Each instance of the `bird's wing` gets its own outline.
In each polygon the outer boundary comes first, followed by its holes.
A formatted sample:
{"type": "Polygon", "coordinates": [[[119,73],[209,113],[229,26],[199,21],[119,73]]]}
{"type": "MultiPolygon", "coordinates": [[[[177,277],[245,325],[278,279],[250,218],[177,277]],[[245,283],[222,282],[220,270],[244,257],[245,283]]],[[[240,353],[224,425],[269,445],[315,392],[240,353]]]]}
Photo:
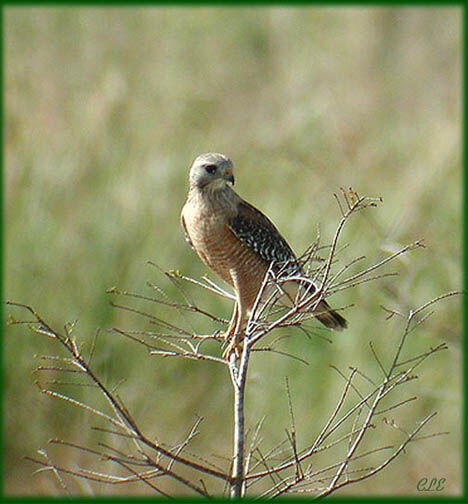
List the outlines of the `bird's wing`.
{"type": "Polygon", "coordinates": [[[273,261],[282,263],[291,262],[296,263],[297,259],[292,249],[271,221],[260,211],[242,199],[239,204],[237,215],[228,220],[228,227],[238,239],[249,246],[265,260],[269,263],[273,261]]]}
{"type": "Polygon", "coordinates": [[[185,236],[185,238],[187,242],[191,247],[193,249],[195,249],[192,241],[191,240],[189,235],[187,229],[183,213],[182,211],[181,218],[181,224],[183,228],[185,236]]]}

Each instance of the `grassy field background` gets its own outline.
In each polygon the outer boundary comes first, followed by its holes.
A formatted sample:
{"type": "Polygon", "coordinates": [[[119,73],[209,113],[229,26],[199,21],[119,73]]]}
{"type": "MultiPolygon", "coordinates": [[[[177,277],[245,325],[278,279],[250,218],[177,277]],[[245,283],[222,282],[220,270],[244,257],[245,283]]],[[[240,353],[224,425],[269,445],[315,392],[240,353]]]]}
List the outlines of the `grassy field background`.
{"type": "MultiPolygon", "coordinates": [[[[320,234],[324,243],[330,243],[340,215],[332,193],[350,185],[361,194],[384,197],[382,206],[357,216],[344,231],[344,261],[365,254],[369,265],[402,245],[424,237],[427,249],[414,251],[386,271],[398,271],[400,277],[364,285],[333,297],[333,305],[355,304],[346,313],[350,330],[333,338],[333,345],[292,331],[283,348],[309,360],[309,367],[273,354],[256,355],[248,387],[249,427],[265,416],[263,435],[267,447],[282,439],[289,420],[283,377],[288,376],[296,407],[299,441],[316,434],[334,406],[343,383],[329,365],[376,370],[367,344],[372,339],[378,348],[394,347],[403,327],[395,320],[386,321],[380,304],[405,312],[440,294],[462,287],[461,253],[462,231],[461,106],[462,8],[225,7],[57,8],[4,8],[4,84],[5,298],[30,304],[55,326],[78,319],[75,334],[89,347],[97,327],[149,328],[143,320],[112,308],[105,290],[113,286],[148,294],[147,281],[159,282],[171,295],[175,291],[146,261],[196,277],[208,272],[184,241],[178,217],[186,195],[188,168],[195,156],[206,151],[224,152],[235,161],[237,192],[269,215],[299,254],[320,234]]],[[[125,378],[118,391],[146,433],[169,444],[182,440],[199,414],[206,422],[192,450],[201,449],[205,455],[231,456],[231,391],[227,373],[216,365],[151,358],[144,349],[104,332],[99,336],[94,363],[110,386],[125,378]]],[[[446,341],[449,349],[425,363],[410,391],[420,398],[394,414],[397,422],[409,429],[431,411],[439,411],[430,431],[447,431],[451,434],[416,444],[382,474],[342,493],[354,494],[415,494],[419,478],[446,478],[444,496],[461,493],[462,328],[461,301],[452,298],[438,305],[432,318],[411,338],[412,352],[446,341]]],[[[84,412],[40,394],[34,384],[38,355],[53,353],[53,343],[16,325],[4,327],[4,493],[12,495],[60,495],[62,491],[49,473],[32,475],[36,467],[22,458],[45,446],[53,458],[76,467],[90,463],[83,454],[47,446],[47,439],[58,437],[92,444],[100,437],[89,429],[95,424],[84,412]]],[[[93,486],[70,482],[71,491],[82,494],[150,493],[146,486],[122,488],[93,486]]],[[[232,306],[194,288],[190,292],[208,309],[228,318],[232,306]]],[[[210,332],[218,328],[197,319],[196,330],[210,332]]],[[[7,308],[6,313],[21,317],[20,311],[7,308]]],[[[81,390],[77,395],[85,400],[90,392],[81,390]]],[[[94,469],[112,470],[104,463],[94,469]]]]}

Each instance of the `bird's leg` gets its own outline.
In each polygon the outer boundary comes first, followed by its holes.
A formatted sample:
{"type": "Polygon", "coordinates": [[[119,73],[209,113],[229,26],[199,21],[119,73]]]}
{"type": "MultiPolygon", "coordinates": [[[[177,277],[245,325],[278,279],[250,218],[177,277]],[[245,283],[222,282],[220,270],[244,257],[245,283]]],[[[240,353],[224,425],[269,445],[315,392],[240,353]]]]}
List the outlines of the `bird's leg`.
{"type": "Polygon", "coordinates": [[[244,336],[242,329],[244,324],[246,320],[246,310],[241,307],[240,303],[236,302],[236,305],[229,329],[225,334],[227,344],[229,345],[226,348],[223,353],[223,358],[229,359],[230,355],[234,352],[238,358],[240,357],[241,349],[241,342],[244,336]]]}
{"type": "MultiPolygon", "coordinates": [[[[227,330],[224,334],[226,347],[223,353],[223,358],[229,359],[231,352],[237,347],[236,342],[236,334],[238,329],[239,323],[239,304],[236,300],[232,316],[229,326],[227,330]]],[[[238,353],[236,350],[236,355],[238,353]]]]}
{"type": "Polygon", "coordinates": [[[238,315],[238,302],[236,301],[234,305],[234,307],[231,319],[227,330],[223,334],[226,341],[229,341],[232,337],[234,335],[237,323],[238,315]]]}

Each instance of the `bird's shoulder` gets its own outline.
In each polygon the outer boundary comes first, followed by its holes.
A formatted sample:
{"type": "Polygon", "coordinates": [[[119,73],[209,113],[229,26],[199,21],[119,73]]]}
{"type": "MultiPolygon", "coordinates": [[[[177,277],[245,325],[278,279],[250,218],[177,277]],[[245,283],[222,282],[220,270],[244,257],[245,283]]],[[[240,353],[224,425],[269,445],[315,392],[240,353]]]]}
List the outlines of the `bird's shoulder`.
{"type": "Polygon", "coordinates": [[[236,215],[228,219],[227,225],[232,233],[241,241],[251,248],[265,260],[269,262],[274,261],[290,261],[295,259],[295,255],[292,249],[273,223],[265,214],[245,200],[240,200],[238,204],[236,215]]]}
{"type": "Polygon", "coordinates": [[[186,205],[185,204],[181,212],[180,219],[181,225],[183,229],[185,237],[186,242],[194,249],[194,245],[191,239],[188,231],[186,222],[184,214],[185,212],[186,205]]]}

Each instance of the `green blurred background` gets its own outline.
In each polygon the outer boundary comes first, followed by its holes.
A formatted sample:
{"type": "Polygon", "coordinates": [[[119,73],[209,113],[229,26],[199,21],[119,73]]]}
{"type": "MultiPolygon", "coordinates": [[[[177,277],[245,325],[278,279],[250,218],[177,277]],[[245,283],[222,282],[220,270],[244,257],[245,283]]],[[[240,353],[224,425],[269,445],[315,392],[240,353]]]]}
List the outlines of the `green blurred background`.
{"type": "MultiPolygon", "coordinates": [[[[295,403],[299,444],[317,434],[335,404],[343,383],[329,365],[345,370],[351,365],[379,376],[367,344],[371,339],[382,352],[394,347],[403,327],[397,320],[386,321],[381,305],[407,312],[443,292],[461,288],[462,195],[461,146],[461,82],[462,8],[267,7],[4,8],[5,155],[5,299],[31,304],[55,327],[78,319],[75,331],[87,349],[97,328],[148,329],[146,321],[110,307],[106,289],[113,286],[151,295],[145,281],[159,282],[171,296],[176,291],[147,261],[197,277],[208,272],[184,241],[178,217],[186,195],[188,167],[199,152],[216,151],[230,155],[236,166],[236,190],[270,216],[299,254],[315,239],[319,224],[323,243],[330,243],[340,215],[333,195],[341,186],[384,199],[383,206],[358,215],[344,231],[344,261],[365,253],[367,266],[409,241],[425,238],[427,249],[414,251],[385,271],[399,271],[400,277],[361,286],[333,297],[332,305],[355,304],[346,313],[351,329],[334,337],[333,344],[292,331],[281,348],[309,360],[309,366],[272,354],[255,355],[249,377],[247,425],[251,427],[264,416],[264,451],[282,438],[290,422],[283,378],[288,376],[295,403]]],[[[183,439],[198,414],[206,418],[193,448],[208,456],[231,456],[231,392],[227,372],[218,365],[150,357],[142,348],[112,334],[100,334],[93,363],[110,386],[125,378],[118,391],[147,434],[171,445],[183,439]]],[[[447,478],[444,495],[461,492],[461,301],[452,298],[438,305],[434,316],[410,340],[413,354],[446,340],[450,348],[427,362],[418,372],[419,378],[399,399],[418,394],[419,400],[395,412],[394,420],[409,430],[430,411],[439,412],[429,431],[450,431],[450,435],[412,445],[385,473],[343,493],[358,494],[416,494],[416,482],[423,477],[447,478]]],[[[58,495],[63,493],[50,474],[32,474],[36,467],[23,459],[55,437],[93,444],[101,438],[89,429],[97,422],[77,409],[41,395],[34,384],[38,355],[51,354],[55,348],[50,340],[28,332],[25,326],[7,326],[4,341],[4,492],[10,494],[58,495]]],[[[108,464],[91,462],[82,454],[52,447],[47,448],[53,460],[104,471],[113,469],[108,464]]],[[[148,487],[99,487],[69,482],[71,491],[84,494],[149,493],[148,487]]],[[[232,305],[192,286],[188,290],[206,308],[228,318],[232,305]]],[[[197,331],[212,332],[219,327],[194,318],[197,331]]],[[[74,391],[83,400],[94,397],[88,390],[74,391]]],[[[160,308],[149,307],[163,317],[176,317],[160,308]]],[[[8,308],[6,312],[21,318],[21,311],[8,308]]]]}

